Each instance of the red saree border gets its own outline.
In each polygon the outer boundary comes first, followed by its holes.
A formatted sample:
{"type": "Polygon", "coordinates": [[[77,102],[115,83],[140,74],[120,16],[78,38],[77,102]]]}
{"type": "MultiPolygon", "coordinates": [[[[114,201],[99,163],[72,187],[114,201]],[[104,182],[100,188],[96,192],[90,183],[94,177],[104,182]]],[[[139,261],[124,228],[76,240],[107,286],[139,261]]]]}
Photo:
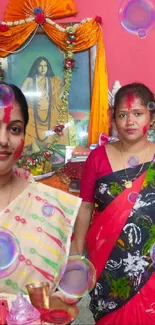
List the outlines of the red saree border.
{"type": "Polygon", "coordinates": [[[86,237],[86,245],[89,259],[93,264],[96,270],[97,278],[98,279],[102,272],[108,259],[111,252],[118,239],[121,232],[130,214],[135,203],[131,203],[128,199],[128,195],[132,192],[135,192],[139,194],[145,177],[147,172],[146,170],[142,175],[133,182],[132,188],[126,189],[120,194],[107,206],[103,212],[99,212],[95,213],[92,223],[86,237]]]}

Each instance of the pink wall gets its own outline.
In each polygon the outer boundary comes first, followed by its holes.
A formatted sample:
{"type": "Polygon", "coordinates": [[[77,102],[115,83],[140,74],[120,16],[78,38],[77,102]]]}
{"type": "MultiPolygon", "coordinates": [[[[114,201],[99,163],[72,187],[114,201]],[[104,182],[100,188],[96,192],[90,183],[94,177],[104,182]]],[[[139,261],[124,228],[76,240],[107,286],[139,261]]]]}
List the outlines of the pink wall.
{"type": "MultiPolygon", "coordinates": [[[[104,38],[108,72],[109,84],[110,89],[114,81],[119,80],[122,85],[129,82],[138,81],[143,82],[149,86],[155,93],[155,56],[154,52],[155,48],[155,29],[144,39],[140,39],[127,33],[121,26],[119,22],[118,14],[118,10],[121,2],[121,0],[75,0],[78,10],[79,14],[73,18],[67,19],[67,21],[79,21],[85,18],[90,17],[94,17],[97,15],[101,16],[103,20],[103,32],[104,38]]],[[[0,19],[3,19],[5,7],[9,0],[4,0],[1,4],[0,13],[0,19]]]]}

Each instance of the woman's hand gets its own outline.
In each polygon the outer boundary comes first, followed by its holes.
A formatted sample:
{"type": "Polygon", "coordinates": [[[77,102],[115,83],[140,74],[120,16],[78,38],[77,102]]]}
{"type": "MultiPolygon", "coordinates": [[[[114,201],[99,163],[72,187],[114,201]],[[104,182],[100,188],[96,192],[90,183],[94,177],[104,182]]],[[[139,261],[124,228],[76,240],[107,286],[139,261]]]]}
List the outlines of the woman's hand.
{"type": "Polygon", "coordinates": [[[55,296],[58,297],[64,302],[67,304],[75,304],[79,302],[79,299],[75,298],[71,298],[64,295],[59,291],[57,291],[51,296],[55,296]]]}

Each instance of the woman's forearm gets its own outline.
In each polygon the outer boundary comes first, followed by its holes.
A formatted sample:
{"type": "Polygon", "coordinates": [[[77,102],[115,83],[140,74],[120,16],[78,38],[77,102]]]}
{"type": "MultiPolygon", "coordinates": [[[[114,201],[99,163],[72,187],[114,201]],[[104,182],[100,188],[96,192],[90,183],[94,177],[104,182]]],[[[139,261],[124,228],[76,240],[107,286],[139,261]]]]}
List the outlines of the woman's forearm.
{"type": "Polygon", "coordinates": [[[85,244],[85,240],[87,232],[88,231],[94,208],[94,204],[90,203],[83,202],[79,211],[79,212],[75,225],[74,232],[74,236],[71,245],[70,254],[78,254],[82,255],[84,250],[85,244]]]}

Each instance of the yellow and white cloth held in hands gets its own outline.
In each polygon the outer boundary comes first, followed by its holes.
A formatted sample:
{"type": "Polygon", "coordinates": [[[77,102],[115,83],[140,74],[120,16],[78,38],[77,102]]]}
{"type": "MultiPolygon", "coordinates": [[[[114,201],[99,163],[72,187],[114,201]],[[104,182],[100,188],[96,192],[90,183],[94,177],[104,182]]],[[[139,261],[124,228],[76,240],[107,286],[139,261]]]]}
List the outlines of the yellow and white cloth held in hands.
{"type": "Polygon", "coordinates": [[[3,292],[15,294],[20,291],[24,294],[27,294],[25,284],[32,283],[38,281],[48,281],[52,286],[63,262],[63,257],[69,254],[72,232],[78,211],[81,204],[81,199],[54,188],[48,186],[40,183],[30,182],[27,188],[13,201],[9,205],[5,210],[0,213],[0,292],[3,292]]]}

